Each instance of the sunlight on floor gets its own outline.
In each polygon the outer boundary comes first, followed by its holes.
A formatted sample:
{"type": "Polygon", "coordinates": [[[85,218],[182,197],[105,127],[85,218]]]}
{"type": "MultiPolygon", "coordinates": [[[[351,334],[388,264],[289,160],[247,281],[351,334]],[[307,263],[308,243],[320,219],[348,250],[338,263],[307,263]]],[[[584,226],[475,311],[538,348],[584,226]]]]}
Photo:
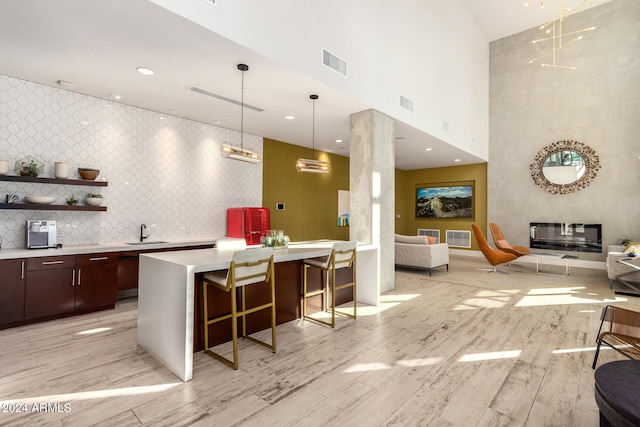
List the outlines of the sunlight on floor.
{"type": "MultiPolygon", "coordinates": [[[[565,354],[569,353],[590,352],[595,352],[596,348],[597,347],[583,347],[583,348],[561,349],[559,349],[552,351],[552,354],[565,354]]],[[[601,351],[602,350],[608,349],[608,347],[601,347],[601,351]]]]}
{"type": "MultiPolygon", "coordinates": [[[[407,368],[425,366],[435,365],[442,362],[445,358],[441,357],[433,357],[431,358],[414,359],[400,360],[395,362],[395,366],[407,368]]],[[[363,372],[390,369],[394,366],[384,363],[373,362],[371,363],[358,363],[351,366],[342,372],[349,373],[363,372]]]]}
{"type": "Polygon", "coordinates": [[[463,355],[457,362],[467,362],[488,360],[492,360],[510,358],[517,358],[521,354],[521,350],[514,350],[510,351],[502,351],[496,352],[480,353],[463,355]]]}
{"type": "MultiPolygon", "coordinates": [[[[421,296],[421,294],[386,294],[380,296],[380,302],[378,306],[369,305],[365,305],[361,303],[358,303],[357,308],[357,316],[360,317],[375,315],[387,310],[395,307],[405,302],[421,296]]],[[[351,302],[349,302],[337,307],[337,310],[343,311],[347,313],[352,313],[353,306],[351,302]]],[[[325,311],[319,311],[311,315],[314,317],[324,320],[331,317],[330,313],[325,311]]],[[[336,313],[336,317],[338,317],[339,313],[336,313]]]]}
{"type": "Polygon", "coordinates": [[[106,390],[102,390],[41,396],[20,398],[20,399],[0,401],[0,405],[16,404],[16,403],[29,405],[34,404],[44,403],[67,402],[80,400],[103,399],[107,398],[137,395],[162,392],[183,384],[184,383],[170,383],[148,386],[130,387],[106,390]]]}
{"type": "Polygon", "coordinates": [[[97,328],[86,330],[79,332],[78,332],[73,335],[89,335],[112,330],[112,328],[108,327],[104,327],[100,328],[97,328]]]}
{"type": "Polygon", "coordinates": [[[348,373],[364,372],[371,371],[375,371],[389,369],[392,367],[387,364],[374,362],[372,363],[361,363],[355,364],[343,371],[343,372],[348,373]]]}
{"type": "Polygon", "coordinates": [[[481,308],[500,308],[506,306],[509,301],[511,301],[514,295],[520,292],[519,290],[498,290],[494,291],[486,290],[481,290],[476,294],[477,298],[468,299],[453,308],[452,310],[471,310],[481,308]]]}
{"type": "Polygon", "coordinates": [[[531,290],[529,295],[522,297],[519,302],[514,305],[517,307],[526,307],[550,305],[588,304],[601,304],[615,302],[625,302],[629,299],[616,296],[615,298],[588,298],[584,296],[579,296],[575,289],[585,289],[577,286],[577,288],[553,288],[537,290],[531,290]]]}
{"type": "Polygon", "coordinates": [[[429,358],[416,359],[402,360],[396,361],[396,365],[404,367],[411,367],[424,366],[435,365],[442,362],[445,359],[442,357],[433,357],[429,358]]]}

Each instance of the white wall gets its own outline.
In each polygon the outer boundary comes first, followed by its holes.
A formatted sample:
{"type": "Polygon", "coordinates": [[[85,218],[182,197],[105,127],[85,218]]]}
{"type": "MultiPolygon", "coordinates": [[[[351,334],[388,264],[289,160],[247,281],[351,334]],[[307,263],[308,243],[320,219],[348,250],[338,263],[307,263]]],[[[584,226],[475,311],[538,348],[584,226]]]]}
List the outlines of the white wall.
{"type": "Polygon", "coordinates": [[[461,0],[433,1],[330,0],[318,2],[277,0],[263,1],[217,0],[217,7],[212,7],[202,0],[151,0],[156,3],[274,61],[349,95],[379,111],[484,159],[488,159],[488,42],[461,0]],[[323,48],[349,63],[347,79],[322,64],[323,48]],[[413,100],[414,111],[410,112],[399,105],[401,95],[413,100]],[[443,131],[443,122],[450,123],[450,132],[443,131]]]}
{"type": "MultiPolygon", "coordinates": [[[[640,3],[636,0],[616,0],[570,17],[564,24],[565,31],[593,26],[598,28],[579,42],[566,47],[558,53],[557,64],[577,66],[575,71],[530,65],[527,61],[539,55],[530,41],[540,36],[536,28],[490,43],[490,161],[488,165],[488,220],[499,224],[512,244],[528,245],[528,226],[531,221],[550,222],[603,223],[603,247],[615,243],[623,234],[640,241],[640,54],[640,3]],[[600,159],[601,169],[590,186],[578,192],[567,195],[553,195],[536,186],[531,178],[529,167],[538,151],[547,145],[560,140],[575,140],[586,144],[595,150],[600,159]]],[[[579,255],[582,259],[603,260],[605,255],[579,255]]]]}
{"type": "MultiPolygon", "coordinates": [[[[54,161],[68,161],[77,179],[76,167],[90,167],[102,170],[99,179],[108,180],[108,187],[91,187],[0,182],[0,196],[4,200],[5,194],[57,196],[56,204],[64,204],[65,198],[72,194],[81,197],[90,192],[99,192],[106,198],[107,212],[83,212],[16,210],[0,210],[0,234],[4,239],[6,248],[24,248],[24,222],[29,219],[52,219],[58,221],[59,241],[66,245],[137,241],[141,223],[152,225],[150,240],[209,238],[226,235],[226,208],[242,206],[262,206],[262,164],[249,164],[220,157],[220,145],[227,140],[239,144],[239,132],[128,106],[59,89],[0,75],[0,159],[7,159],[12,170],[15,161],[29,155],[45,162],[44,176],[52,177],[54,161]]],[[[262,138],[246,134],[242,143],[262,154],[262,138]]]]}

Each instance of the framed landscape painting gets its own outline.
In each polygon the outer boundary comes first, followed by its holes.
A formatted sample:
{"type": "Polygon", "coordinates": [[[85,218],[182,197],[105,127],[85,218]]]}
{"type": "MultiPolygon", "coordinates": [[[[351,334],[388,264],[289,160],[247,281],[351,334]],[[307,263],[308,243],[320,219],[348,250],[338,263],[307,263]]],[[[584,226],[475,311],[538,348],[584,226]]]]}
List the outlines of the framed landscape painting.
{"type": "Polygon", "coordinates": [[[416,218],[443,219],[473,219],[473,197],[474,189],[473,185],[435,185],[433,186],[421,185],[416,186],[416,218]]]}

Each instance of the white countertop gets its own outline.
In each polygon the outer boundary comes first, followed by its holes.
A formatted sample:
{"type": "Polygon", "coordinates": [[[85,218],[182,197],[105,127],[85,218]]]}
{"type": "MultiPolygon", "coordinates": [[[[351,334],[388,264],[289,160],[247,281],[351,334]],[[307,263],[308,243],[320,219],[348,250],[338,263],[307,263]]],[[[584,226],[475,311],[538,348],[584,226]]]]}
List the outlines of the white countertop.
{"type": "Polygon", "coordinates": [[[208,238],[204,239],[174,240],[160,243],[131,244],[123,243],[109,243],[89,245],[64,246],[59,249],[0,249],[0,260],[25,258],[86,254],[90,253],[111,252],[136,251],[145,251],[199,245],[213,245],[218,238],[208,238]]]}
{"type": "MultiPolygon", "coordinates": [[[[190,272],[195,273],[206,272],[227,269],[231,261],[233,253],[239,249],[229,249],[225,250],[217,249],[199,249],[170,252],[163,252],[144,254],[139,255],[142,257],[147,257],[177,265],[187,267],[190,272]]],[[[315,248],[298,248],[274,249],[274,262],[284,262],[316,257],[327,256],[329,253],[329,247],[319,247],[315,248]]]]}
{"type": "MultiPolygon", "coordinates": [[[[224,250],[211,248],[213,249],[205,249],[187,250],[171,252],[159,252],[139,255],[148,257],[189,268],[194,273],[213,271],[226,269],[231,261],[233,252],[239,249],[228,249],[224,250]]],[[[315,241],[291,243],[287,249],[274,249],[274,261],[277,263],[317,257],[328,256],[332,245],[335,241],[325,240],[315,241]]],[[[358,245],[356,250],[359,251],[371,249],[369,245],[358,245]]]]}

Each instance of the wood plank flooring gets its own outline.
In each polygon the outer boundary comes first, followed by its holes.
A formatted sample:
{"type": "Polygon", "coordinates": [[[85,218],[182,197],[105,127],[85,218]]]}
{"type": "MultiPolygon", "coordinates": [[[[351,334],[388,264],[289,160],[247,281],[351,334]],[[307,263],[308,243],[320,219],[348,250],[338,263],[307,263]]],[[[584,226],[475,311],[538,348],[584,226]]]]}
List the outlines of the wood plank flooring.
{"type": "MultiPolygon", "coordinates": [[[[136,344],[136,300],[121,301],[114,310],[0,331],[0,411],[0,426],[177,426],[181,425],[214,426],[598,426],[598,413],[594,398],[592,361],[601,308],[608,303],[640,310],[640,298],[613,295],[604,271],[573,269],[570,277],[536,275],[533,263],[510,266],[508,275],[476,270],[488,266],[483,258],[452,256],[449,272],[435,270],[432,277],[423,271],[397,270],[395,291],[383,295],[381,307],[359,307],[358,320],[339,317],[335,330],[301,319],[277,327],[277,354],[249,342],[240,342],[240,369],[236,372],[202,353],[195,354],[194,379],[185,384],[136,344]]],[[[598,364],[625,358],[610,350],[603,350],[598,364]]],[[[220,346],[219,351],[230,351],[229,346],[220,346]]]]}

